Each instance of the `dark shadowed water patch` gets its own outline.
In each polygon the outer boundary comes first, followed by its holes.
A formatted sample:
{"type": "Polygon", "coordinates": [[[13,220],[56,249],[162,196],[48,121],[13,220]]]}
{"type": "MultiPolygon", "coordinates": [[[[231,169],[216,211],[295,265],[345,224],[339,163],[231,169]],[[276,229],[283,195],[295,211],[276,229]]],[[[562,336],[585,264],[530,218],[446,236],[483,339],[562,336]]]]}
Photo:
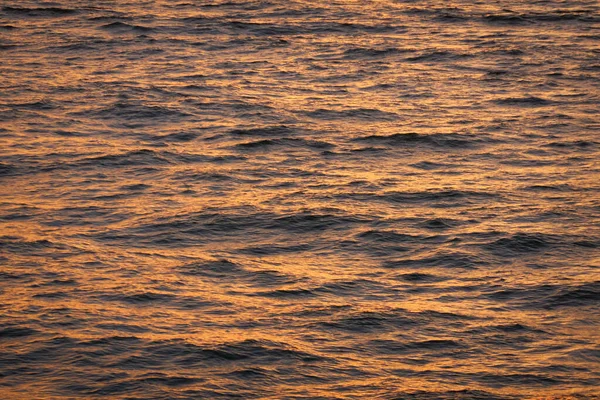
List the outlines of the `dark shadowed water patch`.
{"type": "Polygon", "coordinates": [[[451,168],[457,167],[457,165],[448,164],[442,163],[438,163],[427,161],[423,161],[413,164],[409,165],[414,168],[427,171],[440,170],[447,170],[451,168]]]}
{"type": "Polygon", "coordinates": [[[218,163],[226,161],[230,161],[230,157],[220,156],[213,157],[190,153],[177,153],[164,150],[162,151],[142,148],[118,154],[111,154],[95,157],[85,158],[66,165],[56,166],[57,169],[66,168],[114,167],[144,166],[155,167],[164,166],[174,164],[191,164],[205,162],[218,163]]]}
{"type": "Polygon", "coordinates": [[[374,48],[368,48],[356,47],[344,51],[344,57],[352,60],[356,59],[365,58],[379,58],[402,53],[414,51],[415,50],[409,50],[396,48],[392,47],[380,49],[374,48]]]}
{"type": "Polygon", "coordinates": [[[566,307],[582,307],[586,306],[597,307],[600,296],[600,281],[597,281],[573,286],[548,284],[540,285],[534,285],[527,287],[514,287],[502,289],[487,294],[485,297],[498,301],[515,304],[521,308],[530,309],[544,309],[548,310],[566,307]]]}
{"type": "Polygon", "coordinates": [[[315,288],[284,288],[254,293],[253,292],[252,296],[266,297],[270,298],[281,299],[299,299],[304,298],[313,297],[318,295],[314,289],[315,288]]]}
{"type": "Polygon", "coordinates": [[[148,291],[148,292],[135,293],[131,294],[117,294],[103,295],[99,297],[103,300],[116,301],[126,303],[133,305],[141,305],[139,306],[166,303],[173,301],[176,297],[175,295],[167,293],[161,293],[148,291]]]}
{"type": "Polygon", "coordinates": [[[276,139],[266,139],[237,144],[234,148],[241,150],[259,150],[263,151],[270,150],[274,147],[293,148],[306,148],[316,150],[330,149],[336,146],[328,142],[293,138],[278,138],[276,139]]]}
{"type": "Polygon", "coordinates": [[[600,304],[600,281],[596,281],[579,285],[574,287],[564,286],[566,287],[559,287],[556,293],[544,300],[542,306],[545,308],[552,309],[562,307],[573,307],[592,306],[597,308],[600,304]]]}
{"type": "Polygon", "coordinates": [[[31,8],[23,7],[3,6],[2,11],[9,15],[17,16],[24,17],[22,16],[35,17],[59,17],[63,16],[76,14],[78,11],[74,9],[57,7],[43,7],[31,8]]]}
{"type": "Polygon", "coordinates": [[[0,163],[0,176],[10,175],[16,172],[17,170],[18,169],[14,166],[10,164],[2,163],[0,163]]]}
{"type": "Polygon", "coordinates": [[[235,213],[205,211],[200,213],[177,216],[164,219],[158,218],[155,222],[120,231],[105,232],[95,236],[104,240],[122,240],[128,238],[142,242],[148,240],[156,245],[161,243],[174,245],[179,241],[183,245],[187,245],[189,241],[195,241],[199,238],[214,240],[220,240],[224,237],[229,237],[241,234],[247,235],[247,232],[259,232],[276,235],[285,232],[310,234],[332,229],[348,229],[353,225],[365,222],[366,220],[357,216],[326,214],[300,213],[289,215],[281,215],[250,208],[245,211],[237,209],[235,213]]]}
{"type": "Polygon", "coordinates": [[[193,385],[199,383],[206,381],[204,378],[196,377],[175,376],[171,376],[164,374],[159,374],[155,373],[150,376],[143,375],[136,380],[142,384],[148,384],[160,386],[165,386],[169,388],[176,388],[193,385]]]}
{"type": "Polygon", "coordinates": [[[355,236],[358,240],[371,242],[390,243],[413,243],[421,241],[427,237],[420,235],[412,235],[399,233],[392,231],[373,230],[369,230],[360,233],[355,236]]]}
{"type": "Polygon", "coordinates": [[[483,247],[496,255],[510,257],[516,255],[521,255],[531,253],[535,253],[547,250],[564,242],[560,237],[537,233],[518,233],[508,237],[502,238],[490,243],[484,245],[483,247]]]}
{"type": "Polygon", "coordinates": [[[130,334],[143,333],[151,331],[150,327],[146,327],[137,325],[114,323],[102,323],[95,325],[96,328],[105,330],[110,332],[119,333],[126,333],[130,334]]]}
{"type": "Polygon", "coordinates": [[[374,280],[360,279],[354,280],[344,280],[334,281],[320,286],[313,289],[314,293],[327,294],[338,296],[357,296],[362,295],[366,296],[378,293],[385,292],[389,294],[392,292],[389,288],[374,280]]]}
{"type": "Polygon", "coordinates": [[[272,229],[282,229],[294,232],[317,232],[329,229],[339,228],[346,229],[353,225],[368,222],[365,218],[359,216],[349,215],[321,214],[305,213],[300,213],[296,214],[277,217],[266,226],[272,229]]]}
{"type": "Polygon", "coordinates": [[[570,192],[575,190],[571,186],[564,184],[556,184],[552,185],[532,185],[523,187],[523,190],[533,192],[537,192],[541,193],[546,192],[570,192]]]}
{"type": "Polygon", "coordinates": [[[282,254],[305,252],[310,251],[314,247],[308,244],[300,244],[296,245],[266,245],[252,246],[248,247],[238,250],[239,253],[260,256],[265,255],[263,256],[282,254]]]}
{"type": "Polygon", "coordinates": [[[114,154],[101,156],[93,158],[84,159],[76,163],[81,167],[86,167],[90,166],[97,167],[99,166],[104,167],[136,166],[139,165],[149,165],[153,166],[170,164],[170,162],[167,158],[162,156],[160,152],[148,149],[141,149],[119,154],[114,154]]]}
{"type": "Polygon", "coordinates": [[[144,361],[154,364],[158,361],[166,365],[172,365],[173,367],[188,368],[208,363],[236,363],[237,366],[239,362],[257,365],[304,363],[323,361],[321,357],[296,349],[289,345],[265,340],[250,339],[238,342],[229,342],[215,346],[204,346],[192,344],[181,340],[166,340],[150,342],[143,347],[141,359],[135,360],[123,360],[133,362],[143,367],[144,361]]]}
{"type": "Polygon", "coordinates": [[[150,137],[149,140],[156,142],[190,142],[196,139],[199,135],[198,133],[188,132],[178,132],[170,134],[167,135],[150,137]]]}
{"type": "Polygon", "coordinates": [[[425,52],[417,56],[409,57],[405,59],[405,61],[414,62],[445,62],[454,60],[458,60],[473,57],[468,54],[461,54],[449,51],[443,51],[439,50],[437,51],[425,52]]]}
{"type": "Polygon", "coordinates": [[[124,23],[126,22],[117,21],[105,25],[101,25],[100,29],[112,32],[119,33],[127,32],[140,33],[145,33],[153,31],[153,28],[143,26],[139,25],[124,23]]]}
{"type": "Polygon", "coordinates": [[[192,115],[182,110],[164,105],[163,106],[123,101],[118,101],[107,107],[94,108],[84,111],[78,111],[71,114],[75,117],[97,118],[112,123],[128,124],[129,127],[141,127],[153,124],[157,124],[173,120],[180,121],[184,120],[192,115]]]}
{"type": "Polygon", "coordinates": [[[372,135],[354,139],[356,141],[374,144],[383,144],[394,147],[419,146],[435,147],[452,149],[453,148],[470,148],[485,143],[486,137],[468,135],[455,133],[443,134],[429,134],[407,133],[397,133],[390,135],[372,135]]]}
{"type": "Polygon", "coordinates": [[[65,250],[70,249],[66,246],[59,243],[55,243],[45,239],[28,241],[25,238],[12,236],[0,236],[0,246],[3,250],[16,253],[33,255],[33,254],[41,252],[47,252],[65,250]]]}
{"type": "Polygon", "coordinates": [[[511,25],[522,25],[532,23],[532,21],[527,20],[525,17],[517,15],[505,14],[507,15],[497,14],[491,14],[489,15],[485,15],[482,19],[484,22],[492,24],[511,25]]]}
{"type": "Polygon", "coordinates": [[[345,193],[335,196],[338,198],[364,202],[381,201],[395,205],[418,206],[424,206],[425,204],[430,207],[443,208],[462,207],[469,204],[485,203],[502,198],[499,193],[453,190],[428,190],[417,192],[391,192],[383,194],[365,193],[345,193]]]}
{"type": "Polygon", "coordinates": [[[240,274],[245,273],[245,270],[237,264],[226,259],[209,261],[185,265],[177,268],[177,272],[186,275],[199,276],[231,278],[240,274]]]}
{"type": "Polygon", "coordinates": [[[477,328],[469,331],[473,333],[498,332],[508,334],[521,334],[525,333],[538,335],[547,334],[548,333],[539,329],[536,329],[529,326],[518,323],[514,323],[510,324],[505,324],[493,325],[477,328]]]}
{"type": "Polygon", "coordinates": [[[445,190],[437,191],[410,192],[393,192],[378,196],[381,199],[394,203],[438,203],[442,205],[453,206],[459,206],[471,203],[491,200],[500,198],[500,195],[496,193],[477,191],[445,190]]]}
{"type": "Polygon", "coordinates": [[[376,109],[360,108],[343,110],[323,109],[318,109],[316,110],[303,112],[303,114],[311,118],[319,120],[344,120],[351,119],[381,121],[390,121],[398,118],[397,114],[376,109]]]}
{"type": "Polygon", "coordinates": [[[518,13],[496,14],[490,14],[483,16],[482,20],[486,23],[504,25],[525,25],[537,23],[560,23],[569,22],[590,23],[600,21],[600,17],[591,10],[565,9],[557,9],[550,12],[533,12],[517,14],[518,13]]]}
{"type": "Polygon", "coordinates": [[[573,141],[553,141],[549,143],[544,144],[544,147],[548,147],[558,149],[564,149],[571,150],[569,149],[580,150],[593,150],[598,148],[599,142],[594,141],[580,140],[573,141]]]}
{"type": "Polygon", "coordinates": [[[297,132],[297,130],[285,125],[281,125],[277,126],[271,126],[255,128],[240,129],[236,129],[229,131],[229,134],[235,136],[246,136],[271,137],[275,137],[288,136],[293,134],[297,132]]]}
{"type": "Polygon", "coordinates": [[[435,219],[426,220],[419,224],[420,227],[430,230],[435,231],[442,231],[450,229],[464,224],[464,222],[458,220],[446,218],[433,218],[435,219]]]}
{"type": "Polygon", "coordinates": [[[444,281],[449,279],[449,278],[441,276],[425,273],[419,273],[415,272],[413,273],[409,273],[398,275],[397,279],[407,282],[416,284],[425,283],[425,284],[430,283],[434,283],[444,281]]]}
{"type": "Polygon", "coordinates": [[[495,103],[499,105],[509,106],[526,107],[538,107],[547,106],[553,104],[554,102],[540,97],[530,96],[525,97],[510,97],[502,99],[496,100],[495,99],[495,103]]]}
{"type": "Polygon", "coordinates": [[[408,258],[384,262],[382,266],[385,268],[399,269],[406,268],[447,268],[474,269],[487,264],[487,262],[478,256],[473,254],[454,251],[455,252],[441,251],[433,256],[425,256],[421,258],[408,258]]]}
{"type": "Polygon", "coordinates": [[[24,327],[13,326],[11,327],[0,328],[0,339],[18,339],[34,335],[38,333],[35,329],[24,327]]]}
{"type": "Polygon", "coordinates": [[[321,322],[322,329],[330,330],[330,329],[350,332],[361,333],[379,332],[392,331],[398,329],[405,329],[415,325],[416,321],[408,316],[409,315],[401,310],[396,312],[363,312],[340,317],[329,321],[321,322]]]}
{"type": "Polygon", "coordinates": [[[451,355],[455,355],[457,350],[465,350],[469,347],[464,343],[458,340],[448,339],[435,339],[420,341],[398,341],[377,339],[369,342],[369,346],[374,348],[378,353],[387,355],[392,354],[428,353],[432,352],[437,357],[448,357],[448,351],[451,355]]]}
{"type": "MultiPolygon", "coordinates": [[[[431,391],[419,391],[408,393],[402,393],[393,398],[393,400],[518,400],[519,397],[508,395],[502,395],[500,396],[486,391],[478,390],[465,389],[463,390],[459,390],[439,391],[435,392],[431,391]]],[[[398,373],[402,376],[401,372],[398,373]]]]}

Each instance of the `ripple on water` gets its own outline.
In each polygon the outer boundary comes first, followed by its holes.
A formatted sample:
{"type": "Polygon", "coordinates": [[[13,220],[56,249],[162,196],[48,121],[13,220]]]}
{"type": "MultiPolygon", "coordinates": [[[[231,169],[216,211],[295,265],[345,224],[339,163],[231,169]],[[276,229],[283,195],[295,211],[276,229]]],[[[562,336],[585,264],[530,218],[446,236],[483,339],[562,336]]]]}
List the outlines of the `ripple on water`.
{"type": "Polygon", "coordinates": [[[598,36],[594,31],[600,18],[598,1],[490,2],[323,1],[105,2],[91,6],[60,0],[49,2],[24,0],[0,6],[0,89],[0,347],[1,398],[17,399],[31,393],[41,398],[444,399],[597,398],[599,276],[598,125],[598,36]]]}

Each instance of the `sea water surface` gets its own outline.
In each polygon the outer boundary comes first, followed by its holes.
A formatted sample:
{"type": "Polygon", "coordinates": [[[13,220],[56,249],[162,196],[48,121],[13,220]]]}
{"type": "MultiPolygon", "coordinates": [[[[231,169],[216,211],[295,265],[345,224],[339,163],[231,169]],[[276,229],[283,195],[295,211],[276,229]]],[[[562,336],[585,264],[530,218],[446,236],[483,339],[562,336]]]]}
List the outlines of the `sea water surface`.
{"type": "Polygon", "coordinates": [[[0,397],[4,399],[443,399],[600,398],[600,4],[594,0],[496,1],[306,0],[0,1],[0,397]]]}

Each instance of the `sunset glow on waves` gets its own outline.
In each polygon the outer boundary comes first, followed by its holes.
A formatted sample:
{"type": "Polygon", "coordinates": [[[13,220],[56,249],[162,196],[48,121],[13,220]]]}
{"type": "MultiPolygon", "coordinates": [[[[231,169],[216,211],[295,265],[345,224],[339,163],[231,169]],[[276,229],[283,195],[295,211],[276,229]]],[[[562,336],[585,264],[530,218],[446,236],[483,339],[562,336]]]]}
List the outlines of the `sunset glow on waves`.
{"type": "Polygon", "coordinates": [[[596,1],[492,2],[454,1],[141,1],[0,1],[0,399],[108,398],[127,399],[445,399],[598,398],[600,394],[600,136],[600,7],[596,1]]]}

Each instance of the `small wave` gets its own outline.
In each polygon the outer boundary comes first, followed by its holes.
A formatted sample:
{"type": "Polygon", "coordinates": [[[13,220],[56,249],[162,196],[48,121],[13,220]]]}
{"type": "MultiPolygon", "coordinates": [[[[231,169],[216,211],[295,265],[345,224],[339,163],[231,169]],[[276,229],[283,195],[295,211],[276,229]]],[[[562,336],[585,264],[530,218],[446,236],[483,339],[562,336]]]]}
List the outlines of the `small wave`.
{"type": "Polygon", "coordinates": [[[161,120],[168,121],[176,120],[181,121],[192,115],[181,110],[165,106],[150,105],[119,101],[110,106],[101,108],[75,112],[71,115],[81,117],[93,117],[116,122],[134,124],[131,126],[143,126],[146,124],[155,124],[161,120]]]}
{"type": "Polygon", "coordinates": [[[516,15],[491,14],[483,16],[483,21],[489,23],[493,24],[516,25],[521,25],[528,24],[533,22],[522,16],[516,15]]]}
{"type": "Polygon", "coordinates": [[[540,13],[508,14],[488,14],[483,16],[482,19],[485,23],[504,25],[524,25],[538,23],[558,23],[575,21],[581,23],[591,23],[600,21],[600,17],[599,17],[590,11],[584,10],[561,10],[559,9],[552,12],[540,13]]]}
{"type": "Polygon", "coordinates": [[[165,386],[169,388],[178,388],[192,385],[206,381],[205,379],[196,377],[174,376],[170,376],[165,374],[156,374],[156,373],[151,376],[147,376],[143,375],[136,379],[135,384],[148,384],[152,385],[165,386]]]}
{"type": "Polygon", "coordinates": [[[241,129],[234,129],[229,132],[230,135],[239,136],[264,136],[268,137],[279,136],[287,136],[292,134],[296,131],[289,126],[283,125],[277,126],[270,126],[257,128],[241,129]]]}
{"type": "Polygon", "coordinates": [[[275,146],[288,147],[301,147],[318,150],[330,149],[336,146],[328,142],[293,138],[279,138],[277,139],[266,139],[237,144],[235,148],[242,150],[265,150],[275,146]]]}
{"type": "Polygon", "coordinates": [[[522,189],[526,191],[537,192],[570,192],[575,190],[569,185],[565,184],[558,184],[554,185],[533,185],[526,186],[522,189]]]}
{"type": "Polygon", "coordinates": [[[135,334],[136,333],[140,333],[151,332],[150,328],[138,325],[117,323],[101,323],[95,325],[95,328],[102,329],[111,332],[119,332],[135,334]]]}
{"type": "Polygon", "coordinates": [[[84,158],[68,164],[56,166],[57,169],[68,168],[96,168],[100,167],[109,168],[113,168],[133,166],[141,166],[156,167],[169,165],[195,163],[205,162],[218,163],[230,161],[239,159],[239,157],[218,156],[214,157],[188,153],[176,153],[168,151],[161,151],[142,148],[118,154],[108,154],[96,157],[84,158]]]}
{"type": "Polygon", "coordinates": [[[369,343],[369,345],[375,348],[379,353],[386,354],[401,354],[431,352],[435,352],[437,357],[443,356],[443,352],[448,351],[452,351],[454,356],[459,349],[467,349],[468,347],[463,343],[457,340],[447,339],[430,339],[432,340],[402,342],[390,340],[374,340],[369,343]]]}
{"type": "Polygon", "coordinates": [[[269,23],[262,23],[238,21],[229,21],[226,26],[235,31],[240,31],[249,34],[264,36],[296,35],[302,33],[306,28],[293,25],[281,25],[269,23]]]}
{"type": "Polygon", "coordinates": [[[442,251],[432,256],[420,258],[409,258],[392,261],[388,261],[383,264],[383,268],[391,268],[395,269],[402,268],[449,268],[474,269],[486,264],[484,260],[477,256],[468,253],[442,251]]]}
{"type": "Polygon", "coordinates": [[[575,150],[584,149],[594,149],[598,147],[600,143],[595,141],[579,140],[574,141],[553,141],[542,146],[559,149],[577,149],[575,150]]]}
{"type": "Polygon", "coordinates": [[[377,144],[386,144],[392,146],[411,146],[420,145],[447,148],[469,148],[481,144],[485,139],[474,136],[459,134],[428,134],[406,133],[398,133],[390,135],[373,135],[352,139],[355,141],[377,144]]]}
{"type": "Polygon", "coordinates": [[[388,331],[407,327],[415,324],[415,321],[409,318],[402,312],[363,312],[358,314],[346,316],[330,321],[320,323],[324,328],[361,333],[388,331]]]}
{"type": "Polygon", "coordinates": [[[548,335],[548,333],[542,330],[533,328],[519,323],[512,323],[508,324],[503,324],[491,325],[477,328],[469,330],[469,333],[476,334],[494,333],[498,333],[514,335],[518,335],[529,334],[538,336],[539,339],[541,335],[548,335]]]}
{"type": "Polygon", "coordinates": [[[175,365],[182,367],[189,367],[203,365],[207,362],[237,362],[241,361],[267,365],[272,364],[300,362],[316,362],[322,358],[306,352],[298,350],[286,344],[264,340],[249,339],[239,342],[229,342],[214,346],[199,346],[181,340],[165,341],[157,341],[149,343],[143,348],[144,356],[142,360],[146,359],[151,363],[153,358],[168,359],[175,365]]]}
{"type": "Polygon", "coordinates": [[[59,243],[52,242],[44,239],[36,240],[26,240],[25,238],[12,236],[0,236],[0,246],[6,251],[25,254],[31,254],[42,251],[61,250],[66,249],[67,247],[59,243]]]}
{"type": "Polygon", "coordinates": [[[153,31],[153,28],[137,25],[124,23],[124,22],[117,21],[101,26],[100,29],[101,29],[113,32],[120,32],[118,33],[126,32],[145,33],[153,31]]]}
{"type": "Polygon", "coordinates": [[[297,298],[312,297],[317,295],[314,290],[306,288],[291,288],[287,289],[278,289],[269,291],[261,292],[257,292],[252,295],[257,296],[274,298],[281,299],[297,298]]]}
{"type": "Polygon", "coordinates": [[[20,327],[14,326],[16,327],[6,327],[0,329],[0,339],[18,339],[26,337],[37,334],[39,332],[34,329],[26,327],[20,327]]]}
{"type": "Polygon", "coordinates": [[[244,248],[238,251],[239,253],[246,254],[261,256],[265,256],[281,254],[285,254],[303,252],[309,251],[313,248],[311,245],[305,244],[299,244],[295,245],[268,245],[252,246],[244,248]]]}
{"type": "Polygon", "coordinates": [[[247,272],[242,267],[226,259],[217,260],[185,265],[177,268],[177,272],[185,275],[213,277],[218,278],[232,278],[236,275],[247,272]]]}
{"type": "Polygon", "coordinates": [[[11,175],[16,172],[17,168],[14,166],[10,164],[0,163],[0,176],[11,175]]]}
{"type": "Polygon", "coordinates": [[[409,165],[414,168],[428,171],[443,170],[447,170],[455,166],[451,164],[442,163],[438,163],[427,161],[423,161],[413,164],[409,165]]]}
{"type": "Polygon", "coordinates": [[[2,9],[4,12],[10,15],[24,16],[37,17],[41,16],[46,17],[57,17],[76,14],[78,11],[74,9],[55,7],[46,7],[32,8],[20,7],[4,6],[2,9]]]}
{"type": "Polygon", "coordinates": [[[343,110],[321,109],[303,112],[308,117],[321,120],[338,120],[357,119],[364,120],[387,121],[395,120],[399,117],[397,114],[376,109],[362,108],[357,108],[355,109],[343,110]]]}
{"type": "Polygon", "coordinates": [[[249,271],[245,278],[247,282],[258,287],[269,287],[287,285],[293,284],[298,282],[299,280],[291,275],[285,274],[277,271],[267,270],[260,270],[256,271],[249,271]]]}
{"type": "Polygon", "coordinates": [[[155,136],[149,139],[156,142],[190,142],[196,139],[200,134],[189,132],[176,132],[178,133],[167,134],[169,135],[155,136]]]}
{"type": "Polygon", "coordinates": [[[468,58],[473,56],[465,54],[460,54],[448,51],[434,51],[430,52],[426,52],[417,56],[405,58],[405,61],[414,62],[435,62],[455,60],[463,59],[468,58]]]}
{"type": "Polygon", "coordinates": [[[453,11],[444,11],[436,14],[433,18],[437,21],[443,22],[458,23],[468,21],[472,18],[469,16],[459,12],[453,11]]]}
{"type": "Polygon", "coordinates": [[[509,237],[499,239],[483,246],[497,255],[506,256],[512,256],[518,254],[536,253],[550,248],[555,245],[559,244],[560,242],[558,237],[537,233],[518,233],[509,237]]]}
{"type": "Polygon", "coordinates": [[[356,235],[358,239],[367,241],[371,242],[394,243],[405,243],[407,242],[412,243],[420,241],[424,239],[424,236],[411,235],[407,234],[403,234],[391,231],[369,230],[368,231],[362,232],[356,235]]]}
{"type": "MultiPolygon", "coordinates": [[[[403,393],[399,394],[395,399],[420,400],[497,400],[517,400],[522,397],[507,395],[505,394],[501,396],[482,390],[465,389],[461,390],[436,391],[438,392],[421,390],[413,392],[403,393]]],[[[402,372],[397,372],[397,374],[402,375],[402,372]]]]}
{"type": "Polygon", "coordinates": [[[508,106],[519,106],[538,107],[547,106],[554,103],[552,101],[544,99],[539,97],[531,96],[525,97],[512,97],[496,100],[495,101],[496,104],[508,106]]]}
{"type": "Polygon", "coordinates": [[[489,293],[485,295],[488,298],[497,301],[513,303],[522,308],[529,309],[544,309],[548,310],[566,307],[582,307],[587,306],[596,307],[600,298],[600,281],[596,281],[575,286],[546,284],[542,285],[533,285],[529,287],[516,287],[506,288],[489,293]]]}
{"type": "Polygon", "coordinates": [[[11,104],[11,107],[14,107],[16,109],[35,110],[33,111],[42,110],[53,110],[59,107],[55,103],[47,99],[42,100],[30,102],[16,103],[11,104]]]}
{"type": "Polygon", "coordinates": [[[374,48],[352,48],[344,51],[344,56],[349,59],[366,58],[378,58],[401,53],[413,51],[411,50],[404,50],[392,47],[389,48],[378,49],[374,48]]]}
{"type": "Polygon", "coordinates": [[[171,294],[152,292],[144,292],[142,293],[138,293],[126,295],[111,295],[102,297],[108,300],[119,301],[127,303],[132,304],[142,305],[156,302],[161,303],[168,302],[172,300],[177,296],[171,294]]]}
{"type": "Polygon", "coordinates": [[[77,166],[84,167],[89,166],[95,168],[99,166],[104,167],[137,166],[142,165],[158,166],[156,165],[166,165],[172,163],[167,158],[162,156],[160,152],[148,149],[141,149],[119,154],[112,154],[91,158],[84,159],[77,162],[77,166]]]}
{"type": "Polygon", "coordinates": [[[0,51],[9,50],[19,47],[18,45],[12,44],[0,44],[0,51]]]}
{"type": "Polygon", "coordinates": [[[426,220],[418,225],[426,229],[436,231],[440,230],[444,230],[451,229],[463,223],[461,221],[445,218],[433,218],[435,219],[426,220]]]}
{"type": "Polygon", "coordinates": [[[327,214],[297,213],[299,214],[288,215],[279,217],[272,221],[268,226],[271,228],[288,230],[292,232],[316,232],[331,228],[342,227],[347,227],[358,223],[365,222],[365,220],[359,216],[327,214]]]}
{"type": "Polygon", "coordinates": [[[600,299],[600,281],[583,284],[575,287],[559,287],[557,293],[544,300],[544,308],[552,309],[562,307],[598,306],[600,299]]]}
{"type": "Polygon", "coordinates": [[[416,283],[430,283],[441,282],[448,279],[440,276],[431,274],[423,273],[418,273],[409,273],[400,275],[396,278],[405,282],[416,283]]]}
{"type": "Polygon", "coordinates": [[[426,202],[433,203],[438,202],[448,204],[461,205],[470,202],[483,201],[485,200],[496,199],[500,196],[495,193],[476,191],[446,190],[439,191],[405,192],[393,192],[378,196],[384,200],[395,203],[419,203],[426,202]]]}

